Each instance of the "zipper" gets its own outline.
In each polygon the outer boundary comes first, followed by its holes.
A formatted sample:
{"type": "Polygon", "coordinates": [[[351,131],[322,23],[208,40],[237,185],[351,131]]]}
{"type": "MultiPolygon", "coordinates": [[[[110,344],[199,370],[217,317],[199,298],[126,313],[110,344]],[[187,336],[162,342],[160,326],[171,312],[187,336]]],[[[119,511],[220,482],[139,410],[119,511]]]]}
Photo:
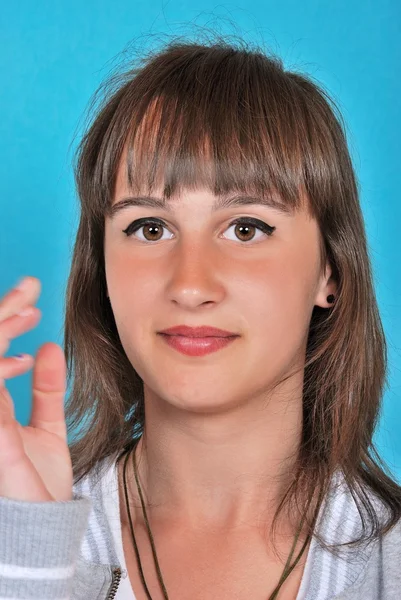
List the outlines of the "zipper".
{"type": "Polygon", "coordinates": [[[122,575],[121,568],[119,567],[113,569],[112,574],[112,581],[106,600],[114,600],[114,599],[116,595],[121,578],[122,575]]]}

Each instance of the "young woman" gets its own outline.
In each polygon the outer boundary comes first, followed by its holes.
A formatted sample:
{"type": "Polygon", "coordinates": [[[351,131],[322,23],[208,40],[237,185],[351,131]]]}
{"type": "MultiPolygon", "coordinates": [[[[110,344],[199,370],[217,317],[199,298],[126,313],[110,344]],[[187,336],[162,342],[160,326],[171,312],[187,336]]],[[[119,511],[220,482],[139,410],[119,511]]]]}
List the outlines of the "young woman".
{"type": "MultiPolygon", "coordinates": [[[[4,380],[33,368],[33,404],[30,425],[23,428],[15,421],[11,396],[3,386],[0,407],[0,598],[145,599],[195,600],[396,599],[400,595],[401,490],[371,443],[380,408],[386,369],[385,341],[375,297],[357,186],[340,112],[324,90],[308,76],[285,70],[280,60],[243,44],[233,45],[220,40],[207,44],[175,41],[145,58],[139,66],[111,80],[101,101],[79,147],[76,172],[81,214],[67,288],[64,351],[54,343],[43,344],[34,360],[0,359],[0,375],[4,380]],[[66,380],[73,383],[64,414],[66,380]],[[76,433],[68,444],[67,431],[76,433]]],[[[2,354],[9,348],[9,340],[38,324],[40,312],[35,306],[41,283],[31,276],[20,289],[10,291],[0,303],[0,340],[2,354]]]]}

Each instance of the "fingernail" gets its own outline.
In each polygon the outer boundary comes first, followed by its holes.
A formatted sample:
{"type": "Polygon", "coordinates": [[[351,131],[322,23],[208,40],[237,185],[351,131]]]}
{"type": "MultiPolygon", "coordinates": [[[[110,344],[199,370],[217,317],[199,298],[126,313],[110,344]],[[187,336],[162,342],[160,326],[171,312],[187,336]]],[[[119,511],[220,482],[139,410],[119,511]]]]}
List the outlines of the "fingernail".
{"type": "Polygon", "coordinates": [[[18,354],[12,357],[14,358],[21,361],[26,360],[29,358],[29,355],[25,354],[18,354]]]}
{"type": "Polygon", "coordinates": [[[16,289],[22,291],[26,291],[29,287],[30,284],[29,283],[28,279],[25,277],[24,277],[20,279],[20,281],[13,287],[16,289]]]}
{"type": "Polygon", "coordinates": [[[19,316],[26,317],[32,315],[34,311],[33,310],[31,307],[28,307],[22,310],[18,313],[19,316]]]}

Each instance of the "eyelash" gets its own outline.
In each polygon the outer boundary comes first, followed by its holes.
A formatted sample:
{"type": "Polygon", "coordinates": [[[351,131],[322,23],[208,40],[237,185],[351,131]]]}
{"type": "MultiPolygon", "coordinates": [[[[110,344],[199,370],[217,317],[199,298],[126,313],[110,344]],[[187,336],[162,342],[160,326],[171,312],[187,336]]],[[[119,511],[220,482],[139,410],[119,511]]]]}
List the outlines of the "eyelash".
{"type": "MultiPolygon", "coordinates": [[[[272,235],[276,228],[267,224],[261,220],[250,217],[240,217],[230,223],[229,228],[236,224],[245,225],[251,225],[263,232],[268,236],[272,235]]],[[[155,225],[167,228],[166,224],[161,220],[157,219],[141,218],[134,221],[123,231],[128,237],[137,231],[142,227],[146,225],[155,225]]],[[[161,240],[151,241],[146,240],[145,243],[151,244],[156,243],[161,240]]],[[[246,244],[250,242],[241,242],[239,239],[240,243],[246,244]]]]}

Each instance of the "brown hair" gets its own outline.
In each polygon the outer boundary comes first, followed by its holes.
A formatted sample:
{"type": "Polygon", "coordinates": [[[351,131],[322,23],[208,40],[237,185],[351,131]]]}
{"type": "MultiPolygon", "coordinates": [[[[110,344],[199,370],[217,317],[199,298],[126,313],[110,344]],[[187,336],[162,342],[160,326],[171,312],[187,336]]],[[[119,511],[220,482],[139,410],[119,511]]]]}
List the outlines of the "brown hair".
{"type": "Polygon", "coordinates": [[[268,194],[274,191],[295,210],[300,207],[300,191],[306,192],[309,210],[320,226],[322,268],[329,259],[338,288],[335,306],[329,310],[314,306],[307,345],[303,397],[303,436],[293,480],[274,517],[295,499],[303,515],[308,510],[302,499],[318,490],[324,494],[336,469],[341,469],[356,501],[367,512],[359,541],[378,536],[392,528],[401,516],[401,489],[377,453],[372,438],[378,420],[386,372],[386,344],[375,296],[356,179],[346,141],[345,125],[337,105],[311,76],[285,70],[281,59],[241,41],[234,43],[218,38],[208,43],[175,40],[146,55],[138,64],[104,82],[95,94],[91,109],[97,108],[77,150],[75,169],[81,212],[67,288],[64,343],[71,391],[65,408],[69,431],[81,430],[70,445],[75,481],[86,475],[97,462],[107,457],[120,458],[144,432],[144,404],[143,383],[124,352],[106,293],[103,240],[104,224],[113,196],[117,170],[123,151],[127,147],[128,178],[133,189],[151,189],[162,181],[167,199],[184,187],[208,186],[216,195],[237,190],[268,194]],[[365,489],[377,496],[387,509],[388,520],[382,523],[365,489]]]}

